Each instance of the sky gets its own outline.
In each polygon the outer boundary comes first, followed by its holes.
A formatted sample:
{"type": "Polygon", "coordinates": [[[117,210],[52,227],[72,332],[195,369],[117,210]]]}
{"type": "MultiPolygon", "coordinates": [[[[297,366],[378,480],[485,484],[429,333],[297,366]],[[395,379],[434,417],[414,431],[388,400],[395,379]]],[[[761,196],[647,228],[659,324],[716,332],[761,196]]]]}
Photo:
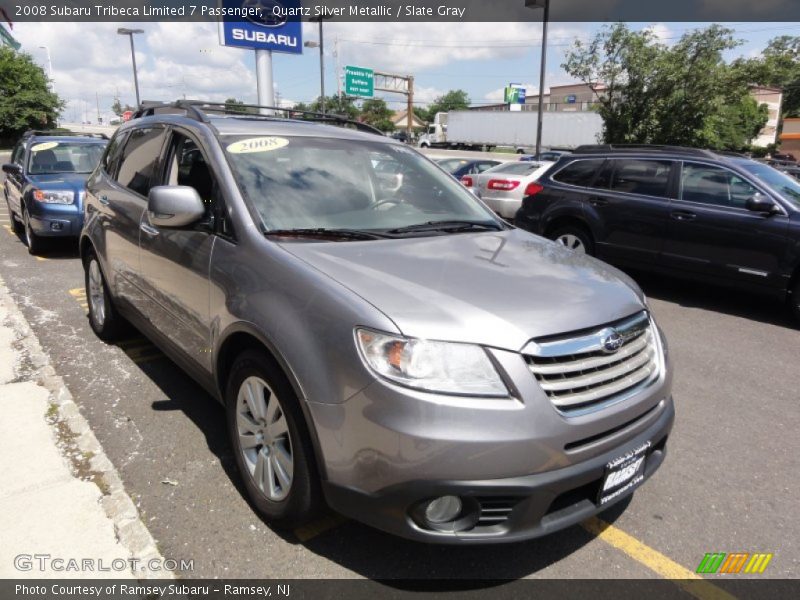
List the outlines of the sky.
{"type": "MultiPolygon", "coordinates": [[[[538,93],[541,23],[325,23],[326,94],[331,95],[337,91],[337,67],[352,65],[401,74],[415,75],[415,100],[423,106],[450,89],[464,89],[474,104],[502,102],[502,89],[511,82],[525,85],[529,96],[538,93]]],[[[51,57],[54,88],[68,103],[61,120],[68,122],[97,121],[98,109],[106,122],[112,115],[110,107],[117,94],[124,103],[135,104],[129,38],[115,34],[121,23],[18,23],[14,24],[13,34],[28,53],[47,70],[47,46],[51,57]]],[[[215,23],[190,22],[186,23],[139,23],[146,33],[136,36],[136,55],[142,100],[172,100],[183,97],[219,101],[231,97],[250,102],[256,102],[256,83],[253,51],[220,46],[215,23]]],[[[306,48],[302,56],[274,53],[273,68],[277,98],[283,103],[310,102],[320,94],[319,50],[306,48]]],[[[549,24],[546,87],[574,82],[561,68],[565,52],[577,38],[588,42],[603,25],[598,23],[553,23],[549,24]]],[[[797,34],[797,24],[785,23],[728,23],[743,44],[725,56],[729,61],[739,56],[757,56],[773,36],[797,34]]],[[[632,23],[632,29],[651,28],[664,43],[673,43],[684,31],[709,25],[705,23],[632,23]]],[[[403,109],[406,98],[396,94],[379,94],[395,109],[403,109]]],[[[317,23],[304,25],[304,41],[318,41],[317,23]]]]}

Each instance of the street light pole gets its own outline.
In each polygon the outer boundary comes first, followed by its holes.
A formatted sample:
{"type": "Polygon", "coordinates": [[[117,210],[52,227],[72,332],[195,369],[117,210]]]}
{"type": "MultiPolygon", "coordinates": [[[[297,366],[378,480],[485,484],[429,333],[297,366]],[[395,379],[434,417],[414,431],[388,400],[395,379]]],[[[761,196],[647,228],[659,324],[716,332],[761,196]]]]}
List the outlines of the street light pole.
{"type": "Polygon", "coordinates": [[[133,70],[136,101],[137,108],[141,103],[139,89],[137,67],[135,55],[135,48],[133,36],[135,34],[139,34],[144,33],[144,30],[140,29],[118,28],[117,33],[121,35],[128,35],[130,42],[133,70]]]}
{"type": "Polygon", "coordinates": [[[308,48],[312,48],[319,47],[320,78],[320,91],[321,113],[326,114],[325,81],[324,50],[323,18],[319,16],[318,20],[319,24],[319,42],[308,41],[304,43],[304,46],[308,48]]]}
{"type": "Polygon", "coordinates": [[[525,0],[526,7],[533,9],[543,8],[542,44],[540,66],[540,72],[538,102],[537,128],[536,151],[537,160],[541,153],[544,103],[544,92],[546,69],[547,36],[549,16],[549,10],[550,0],[525,0]]]}
{"type": "Polygon", "coordinates": [[[45,45],[41,46],[38,48],[45,50],[47,62],[48,70],[48,76],[50,80],[49,84],[51,88],[52,86],[53,74],[53,70],[50,52],[49,47],[45,45]]]}

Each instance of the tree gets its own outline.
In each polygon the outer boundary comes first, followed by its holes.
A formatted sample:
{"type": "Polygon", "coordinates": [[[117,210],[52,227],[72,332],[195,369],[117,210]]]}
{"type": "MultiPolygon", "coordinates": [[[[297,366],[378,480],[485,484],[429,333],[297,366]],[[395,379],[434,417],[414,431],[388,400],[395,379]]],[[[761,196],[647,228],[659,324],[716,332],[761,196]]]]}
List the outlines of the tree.
{"type": "Polygon", "coordinates": [[[733,31],[718,25],[686,33],[672,48],[662,45],[649,30],[633,32],[624,24],[620,23],[604,28],[588,45],[577,41],[567,54],[563,67],[569,74],[594,87],[600,113],[604,120],[604,138],[607,143],[641,143],[685,145],[737,150],[748,144],[766,122],[765,109],[750,101],[747,84],[723,58],[723,53],[740,44],[733,37],[733,31]]]}
{"type": "Polygon", "coordinates": [[[64,102],[58,95],[50,91],[48,85],[49,81],[42,68],[34,62],[28,53],[18,53],[7,47],[0,47],[0,140],[5,143],[13,142],[23,132],[31,128],[54,128],[58,116],[64,107],[64,102]]]}
{"type": "Polygon", "coordinates": [[[124,112],[131,111],[136,110],[131,106],[126,103],[123,108],[119,98],[117,96],[112,104],[111,109],[118,117],[121,117],[124,112]]]}
{"type": "Polygon", "coordinates": [[[464,110],[468,108],[471,101],[466,91],[460,90],[450,90],[445,94],[436,98],[429,106],[427,110],[427,120],[432,120],[436,113],[441,112],[447,112],[453,110],[464,110]]]}
{"type": "Polygon", "coordinates": [[[389,109],[385,101],[379,98],[374,98],[363,101],[361,108],[361,120],[384,132],[391,131],[395,128],[392,121],[393,111],[389,109]]]}
{"type": "Polygon", "coordinates": [[[760,57],[747,59],[737,59],[733,64],[741,79],[747,83],[782,88],[784,92],[782,112],[784,117],[800,117],[800,36],[781,36],[771,40],[760,57]]]}
{"type": "Polygon", "coordinates": [[[251,107],[244,106],[244,102],[232,97],[225,99],[224,105],[226,110],[234,113],[251,114],[256,114],[259,110],[251,107]]]}
{"type": "MultiPolygon", "coordinates": [[[[355,103],[357,98],[349,96],[342,95],[340,99],[339,95],[325,96],[325,101],[326,113],[344,116],[350,119],[357,119],[359,114],[359,110],[355,103]]],[[[295,110],[307,110],[313,112],[322,112],[321,100],[319,97],[308,106],[302,103],[294,106],[295,110]],[[300,108],[301,104],[304,108],[300,108]]]]}

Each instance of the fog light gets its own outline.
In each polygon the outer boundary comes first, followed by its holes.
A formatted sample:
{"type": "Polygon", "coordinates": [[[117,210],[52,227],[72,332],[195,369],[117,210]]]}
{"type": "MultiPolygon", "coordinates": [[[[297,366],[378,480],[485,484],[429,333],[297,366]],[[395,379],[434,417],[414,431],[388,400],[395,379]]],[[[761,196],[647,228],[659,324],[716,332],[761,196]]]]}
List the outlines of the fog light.
{"type": "Polygon", "coordinates": [[[443,496],[429,502],[425,509],[425,517],[428,522],[438,524],[444,523],[452,521],[458,517],[462,509],[462,502],[457,496],[443,496]]]}
{"type": "Polygon", "coordinates": [[[58,222],[51,222],[50,227],[52,231],[61,231],[63,228],[63,224],[58,222]]]}

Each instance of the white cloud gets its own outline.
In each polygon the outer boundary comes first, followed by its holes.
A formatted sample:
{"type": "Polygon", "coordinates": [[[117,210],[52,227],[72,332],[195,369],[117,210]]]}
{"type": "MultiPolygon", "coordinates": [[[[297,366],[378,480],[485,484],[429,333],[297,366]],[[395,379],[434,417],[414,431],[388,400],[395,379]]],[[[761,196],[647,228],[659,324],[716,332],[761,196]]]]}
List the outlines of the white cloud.
{"type": "MultiPolygon", "coordinates": [[[[325,25],[326,46],[339,36],[340,64],[369,65],[376,69],[406,74],[413,73],[462,61],[476,61],[520,58],[539,46],[541,38],[541,25],[536,23],[486,23],[478,22],[456,23],[400,23],[379,22],[366,24],[362,23],[331,22],[325,25]]],[[[548,39],[556,43],[570,42],[576,35],[585,35],[585,27],[553,26],[550,30],[548,39]]]]}
{"type": "Polygon", "coordinates": [[[656,39],[662,43],[669,45],[674,37],[675,33],[664,23],[655,23],[646,28],[648,30],[654,35],[656,39]]]}

